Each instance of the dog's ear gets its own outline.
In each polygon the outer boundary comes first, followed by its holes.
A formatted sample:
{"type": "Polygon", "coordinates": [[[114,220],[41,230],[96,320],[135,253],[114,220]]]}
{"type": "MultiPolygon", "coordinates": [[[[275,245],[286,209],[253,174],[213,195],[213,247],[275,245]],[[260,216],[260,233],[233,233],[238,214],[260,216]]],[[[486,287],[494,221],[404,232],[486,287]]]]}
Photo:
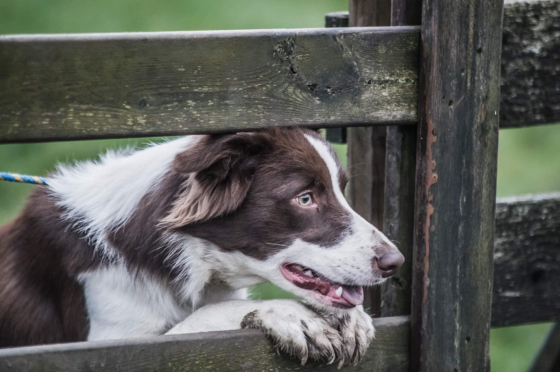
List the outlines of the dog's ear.
{"type": "Polygon", "coordinates": [[[173,171],[182,174],[190,174],[184,190],[175,202],[169,214],[162,222],[169,227],[176,228],[195,222],[200,222],[232,212],[238,208],[245,198],[249,189],[257,166],[258,156],[270,149],[272,145],[269,137],[264,133],[241,133],[233,135],[216,135],[204,136],[187,150],[177,155],[173,163],[173,171]]]}

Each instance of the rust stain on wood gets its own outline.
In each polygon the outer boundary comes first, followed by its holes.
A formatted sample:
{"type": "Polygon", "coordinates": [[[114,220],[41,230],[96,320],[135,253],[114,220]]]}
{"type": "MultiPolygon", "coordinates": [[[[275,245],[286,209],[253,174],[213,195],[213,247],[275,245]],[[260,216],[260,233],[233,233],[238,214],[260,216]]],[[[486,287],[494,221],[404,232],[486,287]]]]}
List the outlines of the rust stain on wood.
{"type": "MultiPolygon", "coordinates": [[[[436,167],[436,162],[433,157],[432,148],[437,139],[437,137],[434,132],[434,127],[431,118],[426,114],[427,132],[427,148],[428,168],[426,174],[427,176],[425,193],[427,202],[426,211],[426,218],[424,224],[425,251],[424,262],[423,285],[423,292],[422,305],[427,301],[429,280],[428,276],[429,268],[429,255],[430,245],[429,241],[430,233],[431,217],[434,212],[434,208],[432,204],[433,197],[430,193],[430,188],[433,184],[437,183],[438,177],[437,173],[435,173],[436,167]]],[[[426,99],[426,113],[429,113],[426,99]]]]}

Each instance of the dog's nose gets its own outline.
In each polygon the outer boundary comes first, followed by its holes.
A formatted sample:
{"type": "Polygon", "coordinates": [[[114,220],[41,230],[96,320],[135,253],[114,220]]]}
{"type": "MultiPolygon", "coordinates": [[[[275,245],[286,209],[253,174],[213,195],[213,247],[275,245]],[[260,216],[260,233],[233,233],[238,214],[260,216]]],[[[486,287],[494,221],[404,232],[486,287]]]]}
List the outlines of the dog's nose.
{"type": "Polygon", "coordinates": [[[389,277],[395,274],[396,270],[403,264],[405,260],[403,255],[399,252],[389,252],[382,255],[378,258],[377,263],[378,267],[381,272],[383,278],[389,277]]]}

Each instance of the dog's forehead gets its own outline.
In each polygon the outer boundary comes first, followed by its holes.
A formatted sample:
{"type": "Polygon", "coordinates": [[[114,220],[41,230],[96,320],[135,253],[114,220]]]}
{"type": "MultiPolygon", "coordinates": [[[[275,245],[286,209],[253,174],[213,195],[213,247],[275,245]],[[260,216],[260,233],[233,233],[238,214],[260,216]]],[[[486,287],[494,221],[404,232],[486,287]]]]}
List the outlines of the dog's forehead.
{"type": "Polygon", "coordinates": [[[318,132],[310,130],[303,129],[291,132],[291,138],[287,141],[283,141],[285,146],[284,153],[288,160],[300,166],[304,169],[312,176],[319,179],[327,185],[330,185],[332,181],[336,182],[343,189],[346,183],[346,175],[336,153],[332,147],[318,132]]]}

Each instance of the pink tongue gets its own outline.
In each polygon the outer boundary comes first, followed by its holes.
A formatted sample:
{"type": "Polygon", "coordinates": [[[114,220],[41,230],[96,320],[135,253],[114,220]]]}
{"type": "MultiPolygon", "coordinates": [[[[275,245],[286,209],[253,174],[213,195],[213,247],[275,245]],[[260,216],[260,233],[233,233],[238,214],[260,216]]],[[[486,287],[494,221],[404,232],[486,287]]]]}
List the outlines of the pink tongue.
{"type": "Polygon", "coordinates": [[[354,306],[362,305],[364,297],[363,292],[363,288],[360,286],[345,287],[347,286],[343,287],[343,289],[342,298],[354,306]]]}

